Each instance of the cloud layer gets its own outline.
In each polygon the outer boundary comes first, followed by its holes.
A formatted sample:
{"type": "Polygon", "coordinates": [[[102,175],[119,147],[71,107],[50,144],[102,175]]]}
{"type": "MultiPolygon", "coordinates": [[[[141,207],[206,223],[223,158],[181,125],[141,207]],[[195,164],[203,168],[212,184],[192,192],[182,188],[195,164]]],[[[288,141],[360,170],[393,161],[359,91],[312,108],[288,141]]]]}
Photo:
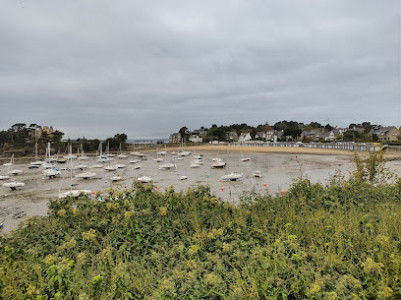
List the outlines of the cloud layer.
{"type": "Polygon", "coordinates": [[[73,138],[82,136],[103,138],[123,131],[131,138],[166,137],[184,125],[192,129],[213,124],[247,123],[253,125],[266,122],[273,123],[280,120],[315,121],[343,126],[353,122],[369,121],[386,125],[400,125],[400,1],[389,0],[385,3],[374,0],[303,0],[277,0],[165,1],[101,0],[72,1],[28,0],[10,1],[0,1],[0,99],[1,111],[0,128],[5,129],[17,122],[32,122],[54,126],[73,138]]]}

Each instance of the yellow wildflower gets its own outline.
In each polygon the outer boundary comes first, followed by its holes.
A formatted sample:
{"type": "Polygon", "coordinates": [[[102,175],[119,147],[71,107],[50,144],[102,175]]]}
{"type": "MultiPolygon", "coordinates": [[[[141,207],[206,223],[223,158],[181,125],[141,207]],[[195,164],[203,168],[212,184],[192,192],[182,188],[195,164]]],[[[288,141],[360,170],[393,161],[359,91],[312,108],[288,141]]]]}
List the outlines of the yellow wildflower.
{"type": "Polygon", "coordinates": [[[96,231],[93,229],[88,230],[90,231],[84,232],[83,231],[82,236],[84,240],[94,240],[96,237],[96,231]]]}
{"type": "Polygon", "coordinates": [[[223,243],[223,252],[230,252],[232,250],[232,246],[231,245],[227,243],[223,243]]]}
{"type": "Polygon", "coordinates": [[[37,289],[36,288],[36,287],[30,284],[27,289],[27,292],[26,292],[28,296],[31,296],[39,294],[40,291],[37,289]]]}
{"type": "Polygon", "coordinates": [[[76,246],[76,242],[74,238],[69,239],[71,240],[65,242],[60,246],[60,250],[66,250],[74,248],[76,246]]]}
{"type": "Polygon", "coordinates": [[[191,246],[190,246],[188,250],[188,254],[191,256],[196,255],[199,250],[199,246],[197,245],[193,245],[191,246]]]}
{"type": "Polygon", "coordinates": [[[379,235],[376,239],[378,243],[382,246],[384,246],[388,244],[390,239],[389,238],[389,237],[383,235],[379,235]]]}
{"type": "Polygon", "coordinates": [[[323,299],[332,300],[336,300],[337,298],[337,293],[333,292],[328,292],[326,293],[325,294],[325,298],[323,299]]]}
{"type": "Polygon", "coordinates": [[[83,262],[87,257],[85,252],[82,252],[77,255],[77,260],[83,262]]]}
{"type": "Polygon", "coordinates": [[[378,292],[378,299],[391,299],[389,298],[393,297],[393,290],[389,287],[385,286],[387,287],[385,287],[378,292]]]}
{"type": "Polygon", "coordinates": [[[314,283],[311,287],[309,291],[310,294],[313,295],[319,293],[321,289],[321,286],[319,284],[315,283],[314,283]]]}
{"type": "Polygon", "coordinates": [[[163,206],[164,207],[160,207],[160,213],[163,217],[164,216],[167,214],[167,207],[163,206]]]}
{"type": "Polygon", "coordinates": [[[59,262],[58,266],[59,266],[61,270],[65,271],[70,269],[73,265],[73,260],[70,260],[66,258],[64,258],[59,262]]]}
{"type": "Polygon", "coordinates": [[[367,258],[366,262],[361,264],[363,267],[365,273],[368,274],[373,274],[380,273],[384,267],[385,266],[381,263],[378,263],[374,262],[371,258],[367,258]]]}
{"type": "Polygon", "coordinates": [[[207,274],[206,273],[204,283],[205,281],[206,285],[212,286],[216,286],[220,284],[221,282],[221,278],[213,272],[211,273],[207,274]]]}
{"type": "Polygon", "coordinates": [[[48,255],[47,257],[46,255],[45,261],[44,259],[45,264],[51,264],[53,263],[55,259],[54,256],[50,255],[48,255]]]}

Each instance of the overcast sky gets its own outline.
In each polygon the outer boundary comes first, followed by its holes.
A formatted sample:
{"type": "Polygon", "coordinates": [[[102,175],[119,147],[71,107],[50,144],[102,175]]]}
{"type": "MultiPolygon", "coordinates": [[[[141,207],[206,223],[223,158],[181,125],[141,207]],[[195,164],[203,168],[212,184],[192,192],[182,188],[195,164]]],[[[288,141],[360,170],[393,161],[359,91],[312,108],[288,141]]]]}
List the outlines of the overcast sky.
{"type": "Polygon", "coordinates": [[[271,124],[281,120],[293,120],[307,123],[314,121],[326,124],[345,126],[353,122],[370,121],[375,124],[400,125],[400,0],[211,0],[188,1],[152,0],[76,0],[0,0],[0,130],[7,129],[16,122],[50,125],[64,132],[66,137],[104,138],[124,131],[130,139],[166,137],[184,125],[191,129],[236,123],[247,123],[254,126],[267,122],[271,124]]]}

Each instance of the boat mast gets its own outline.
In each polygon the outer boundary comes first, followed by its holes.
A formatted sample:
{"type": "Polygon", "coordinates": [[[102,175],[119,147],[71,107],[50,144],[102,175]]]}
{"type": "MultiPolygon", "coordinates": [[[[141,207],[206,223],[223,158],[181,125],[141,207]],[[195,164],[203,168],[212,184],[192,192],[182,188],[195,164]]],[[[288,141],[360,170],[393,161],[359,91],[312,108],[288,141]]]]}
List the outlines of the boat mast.
{"type": "Polygon", "coordinates": [[[70,186],[70,190],[72,193],[72,184],[73,174],[72,159],[72,145],[69,145],[69,151],[70,167],[70,181],[71,179],[70,186]]]}

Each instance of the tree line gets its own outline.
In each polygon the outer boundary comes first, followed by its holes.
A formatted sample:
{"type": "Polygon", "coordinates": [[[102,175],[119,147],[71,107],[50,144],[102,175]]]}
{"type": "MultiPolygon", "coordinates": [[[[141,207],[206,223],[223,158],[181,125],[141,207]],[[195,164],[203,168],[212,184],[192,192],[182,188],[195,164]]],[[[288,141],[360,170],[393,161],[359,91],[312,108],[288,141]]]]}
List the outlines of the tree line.
{"type": "Polygon", "coordinates": [[[18,149],[21,151],[28,151],[34,147],[35,143],[38,145],[38,149],[45,149],[48,142],[52,143],[57,149],[60,147],[62,137],[64,136],[64,133],[58,130],[43,130],[42,126],[34,123],[28,126],[24,123],[17,123],[13,125],[8,129],[0,131],[0,146],[3,150],[12,149],[18,149]]]}
{"type": "MultiPolygon", "coordinates": [[[[249,125],[245,123],[240,124],[224,125],[217,126],[215,123],[209,129],[203,126],[197,130],[191,131],[185,126],[181,127],[178,131],[182,139],[187,140],[191,134],[198,134],[202,135],[204,143],[215,140],[220,141],[227,141],[229,133],[234,131],[239,135],[242,133],[249,133],[253,140],[263,139],[257,136],[257,132],[265,132],[273,130],[281,133],[281,138],[278,140],[298,140],[303,132],[306,132],[319,129],[323,132],[329,132],[337,128],[329,124],[324,125],[318,122],[311,122],[307,124],[301,122],[284,120],[275,123],[274,125],[269,125],[269,123],[261,124],[254,126],[249,125]]],[[[377,141],[378,139],[377,135],[371,133],[372,129],[383,127],[380,125],[375,125],[368,122],[364,122],[360,124],[351,123],[345,130],[341,137],[341,141],[353,141],[358,142],[377,141]]]]}
{"type": "MultiPolygon", "coordinates": [[[[17,123],[8,128],[10,129],[0,131],[0,148],[4,151],[15,151],[16,153],[20,152],[24,154],[33,153],[35,148],[35,144],[37,144],[39,153],[44,153],[48,143],[51,142],[52,151],[59,153],[66,153],[69,143],[73,148],[73,152],[75,152],[82,148],[85,151],[89,152],[97,150],[101,141],[98,139],[88,139],[84,137],[73,140],[70,139],[62,140],[64,133],[59,130],[53,130],[51,127],[46,130],[41,126],[35,123],[28,125],[24,123],[17,123]]],[[[108,143],[111,151],[117,151],[121,145],[122,150],[127,149],[127,135],[124,133],[119,133],[106,139],[103,144],[104,148],[108,143]]]]}

